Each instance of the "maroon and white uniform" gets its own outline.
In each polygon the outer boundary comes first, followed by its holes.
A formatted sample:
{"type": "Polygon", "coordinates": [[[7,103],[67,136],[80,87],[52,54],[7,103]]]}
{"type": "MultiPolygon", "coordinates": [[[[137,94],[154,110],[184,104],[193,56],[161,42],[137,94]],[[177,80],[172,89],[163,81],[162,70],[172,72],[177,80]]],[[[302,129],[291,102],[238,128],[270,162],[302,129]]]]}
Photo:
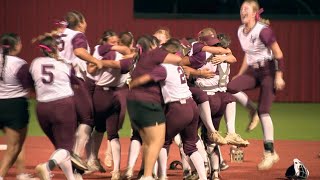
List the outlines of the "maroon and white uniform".
{"type": "Polygon", "coordinates": [[[83,60],[79,58],[74,54],[74,50],[78,48],[83,48],[90,52],[90,49],[86,37],[83,32],[76,31],[66,28],[61,36],[61,50],[59,53],[60,58],[64,59],[65,62],[72,65],[75,71],[75,75],[79,78],[74,80],[76,80],[78,84],[76,88],[73,88],[74,92],[75,101],[78,120],[81,124],[85,124],[91,126],[94,124],[93,117],[93,110],[92,99],[88,89],[88,86],[85,82],[87,75],[88,75],[87,70],[87,63],[83,60]]]}
{"type": "Polygon", "coordinates": [[[34,59],[30,67],[30,72],[34,81],[35,85],[37,104],[36,110],[39,123],[45,133],[54,145],[56,149],[61,148],[71,151],[73,146],[73,139],[76,129],[77,124],[76,117],[76,112],[73,97],[74,93],[71,87],[71,66],[65,63],[49,57],[41,57],[34,59]]]}
{"type": "Polygon", "coordinates": [[[197,61],[193,61],[193,66],[194,68],[198,67],[198,69],[202,69],[206,68],[214,72],[215,76],[211,78],[207,79],[203,78],[197,78],[196,83],[195,81],[196,86],[203,90],[208,95],[212,118],[214,127],[218,130],[221,119],[225,111],[227,104],[235,101],[235,98],[231,94],[226,92],[226,86],[229,80],[230,66],[228,63],[221,63],[217,65],[205,61],[213,54],[208,52],[200,52],[193,56],[198,57],[192,59],[197,59],[197,61]]]}
{"type": "Polygon", "coordinates": [[[185,154],[190,156],[193,152],[197,151],[196,144],[198,139],[197,133],[197,129],[199,118],[199,113],[196,104],[192,98],[192,94],[187,84],[186,78],[183,71],[182,67],[170,64],[163,64],[159,67],[155,68],[151,75],[155,81],[160,81],[162,95],[165,103],[165,113],[167,121],[166,122],[166,134],[164,148],[168,150],[173,138],[179,133],[180,133],[184,146],[183,146],[185,154]]]}
{"type": "MultiPolygon", "coordinates": [[[[115,138],[119,138],[118,131],[122,126],[124,119],[126,111],[126,97],[128,90],[126,85],[126,75],[122,75],[120,69],[104,68],[97,71],[96,86],[93,99],[96,118],[95,119],[96,130],[99,132],[103,132],[107,130],[108,134],[108,139],[111,140],[115,138]]],[[[101,59],[112,60],[120,60],[123,56],[119,53],[115,51],[110,51],[105,53],[101,59]]],[[[95,56],[99,57],[98,48],[100,47],[95,47],[95,56]]]]}
{"type": "Polygon", "coordinates": [[[59,52],[59,56],[65,60],[68,64],[72,64],[76,72],[76,76],[80,78],[84,79],[87,73],[87,65],[85,61],[77,57],[74,53],[74,49],[79,48],[83,48],[87,50],[90,54],[90,50],[86,37],[83,33],[79,31],[75,31],[68,28],[66,28],[62,34],[61,39],[61,51],[59,52]]]}
{"type": "MultiPolygon", "coordinates": [[[[227,88],[227,85],[229,81],[230,68],[230,64],[228,63],[221,63],[216,65],[210,62],[209,62],[200,68],[198,69],[207,69],[215,73],[215,76],[211,78],[197,78],[196,82],[195,83],[198,87],[209,94],[213,94],[212,95],[217,92],[226,92],[227,88]]],[[[207,52],[205,53],[210,54],[212,53],[207,53],[207,52]]]]}
{"type": "Polygon", "coordinates": [[[271,50],[266,47],[266,46],[270,45],[275,41],[275,37],[274,36],[270,36],[272,32],[270,32],[271,30],[268,26],[259,22],[257,22],[253,29],[247,34],[243,33],[244,25],[240,26],[238,30],[238,37],[242,48],[246,55],[247,64],[250,66],[254,66],[257,63],[267,63],[264,61],[269,61],[273,59],[272,52],[271,50]]]}
{"type": "MultiPolygon", "coordinates": [[[[0,81],[0,99],[6,99],[24,97],[28,94],[28,91],[23,87],[28,85],[23,85],[24,74],[22,71],[26,68],[28,68],[28,65],[26,61],[18,57],[14,56],[7,55],[6,58],[5,68],[3,81],[0,81]],[[21,78],[20,74],[23,75],[21,78]]],[[[2,61],[2,54],[0,54],[0,57],[2,61]]]]}
{"type": "Polygon", "coordinates": [[[272,103],[275,97],[274,84],[275,67],[274,65],[272,51],[267,47],[270,47],[272,43],[277,42],[274,34],[270,27],[264,24],[257,22],[253,28],[248,34],[244,33],[244,25],[241,25],[238,30],[238,36],[242,48],[245,53],[246,59],[248,66],[247,71],[242,75],[231,81],[228,85],[228,91],[234,94],[244,90],[253,89],[260,85],[261,88],[261,92],[259,100],[258,113],[261,114],[269,114],[272,103]]]}

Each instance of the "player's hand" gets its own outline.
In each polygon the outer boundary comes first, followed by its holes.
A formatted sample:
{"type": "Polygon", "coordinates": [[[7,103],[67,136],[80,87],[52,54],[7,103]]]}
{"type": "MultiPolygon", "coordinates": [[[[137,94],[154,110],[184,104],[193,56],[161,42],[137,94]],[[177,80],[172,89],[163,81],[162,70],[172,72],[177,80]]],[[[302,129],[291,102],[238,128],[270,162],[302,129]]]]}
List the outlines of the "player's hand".
{"type": "Polygon", "coordinates": [[[95,61],[97,62],[95,63],[98,69],[102,69],[103,67],[103,62],[98,60],[99,61],[95,61]]]}
{"type": "Polygon", "coordinates": [[[226,60],[226,56],[220,55],[216,55],[210,59],[210,62],[216,65],[221,63],[225,61],[226,60]]]}
{"type": "Polygon", "coordinates": [[[200,70],[200,76],[206,78],[210,78],[214,77],[215,73],[214,72],[209,70],[210,69],[205,68],[205,69],[200,70]]]}
{"type": "Polygon", "coordinates": [[[183,66],[183,70],[187,79],[189,79],[191,72],[190,68],[186,66],[183,66]]]}
{"type": "Polygon", "coordinates": [[[274,88],[277,90],[283,90],[285,87],[285,82],[283,78],[281,77],[276,77],[274,81],[274,88]]]}

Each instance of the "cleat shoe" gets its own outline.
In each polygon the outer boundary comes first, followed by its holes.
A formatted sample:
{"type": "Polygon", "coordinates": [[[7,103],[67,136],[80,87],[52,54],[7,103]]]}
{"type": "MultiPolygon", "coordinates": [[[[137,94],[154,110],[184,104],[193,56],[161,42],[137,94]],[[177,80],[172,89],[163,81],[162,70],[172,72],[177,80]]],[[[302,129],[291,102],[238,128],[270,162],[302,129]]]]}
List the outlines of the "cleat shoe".
{"type": "Polygon", "coordinates": [[[16,176],[16,178],[18,180],[39,180],[39,178],[36,178],[34,177],[30,174],[24,173],[22,173],[16,176]]]}
{"type": "Polygon", "coordinates": [[[219,145],[224,145],[228,144],[228,143],[225,138],[222,137],[218,131],[214,131],[216,132],[208,133],[208,136],[209,140],[219,145]]]}
{"type": "Polygon", "coordinates": [[[112,171],[111,173],[112,175],[111,180],[120,180],[121,179],[121,175],[119,170],[117,171],[112,171]]]}
{"type": "Polygon", "coordinates": [[[213,170],[211,174],[210,180],[220,180],[220,175],[219,170],[213,170]]]}
{"type": "Polygon", "coordinates": [[[42,163],[42,164],[37,165],[35,169],[36,172],[38,176],[41,180],[51,180],[52,175],[51,174],[48,168],[47,169],[47,165],[46,163],[42,163]]]}
{"type": "Polygon", "coordinates": [[[113,158],[111,153],[107,152],[106,152],[105,156],[104,163],[107,167],[112,167],[113,162],[113,158]]]}
{"type": "Polygon", "coordinates": [[[100,160],[98,159],[93,159],[95,160],[89,160],[88,163],[87,161],[88,171],[92,172],[96,172],[99,171],[101,173],[105,173],[106,171],[102,165],[101,164],[100,160]]]}
{"type": "Polygon", "coordinates": [[[189,169],[185,169],[184,171],[183,169],[183,179],[185,179],[189,176],[191,175],[191,171],[189,169]]]}
{"type": "Polygon", "coordinates": [[[85,171],[89,170],[88,169],[87,165],[83,161],[77,154],[71,153],[71,159],[72,165],[74,165],[77,169],[85,171]]]}
{"type": "Polygon", "coordinates": [[[240,135],[236,133],[227,133],[227,137],[226,135],[225,139],[228,143],[228,144],[237,146],[244,147],[248,146],[250,143],[246,140],[242,139],[240,135]]]}
{"type": "Polygon", "coordinates": [[[199,178],[199,176],[197,172],[195,171],[194,171],[191,173],[192,174],[183,179],[186,180],[198,180],[199,178]]]}
{"type": "Polygon", "coordinates": [[[222,161],[220,164],[220,170],[223,171],[228,169],[229,167],[228,163],[227,165],[225,161],[222,161]]]}
{"type": "Polygon", "coordinates": [[[257,167],[258,167],[258,170],[267,170],[271,168],[274,164],[278,162],[280,158],[279,157],[277,153],[275,152],[273,153],[269,152],[265,152],[264,155],[263,160],[259,163],[257,167]]]}
{"type": "Polygon", "coordinates": [[[259,123],[259,117],[257,112],[255,111],[253,112],[251,112],[249,117],[250,119],[250,121],[247,128],[247,132],[249,132],[256,128],[259,123]]]}
{"type": "Polygon", "coordinates": [[[121,179],[125,180],[129,180],[133,178],[133,168],[132,167],[128,167],[125,171],[121,176],[121,179]]]}

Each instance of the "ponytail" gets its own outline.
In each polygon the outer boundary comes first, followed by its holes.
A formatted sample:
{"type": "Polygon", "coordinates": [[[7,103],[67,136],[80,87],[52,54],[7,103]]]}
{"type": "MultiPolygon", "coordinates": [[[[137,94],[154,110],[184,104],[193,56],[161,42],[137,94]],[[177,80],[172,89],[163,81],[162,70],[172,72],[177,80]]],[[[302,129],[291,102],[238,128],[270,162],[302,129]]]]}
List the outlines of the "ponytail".
{"type": "Polygon", "coordinates": [[[2,45],[2,57],[3,61],[1,66],[2,68],[1,67],[0,81],[4,81],[4,74],[6,62],[6,57],[9,53],[10,46],[8,45],[2,45]]]}
{"type": "Polygon", "coordinates": [[[0,76],[0,81],[4,81],[5,70],[6,62],[6,56],[10,54],[8,53],[13,50],[15,50],[16,46],[20,41],[20,37],[17,34],[13,33],[6,33],[2,35],[1,34],[0,43],[0,48],[2,48],[2,60],[0,76]]]}

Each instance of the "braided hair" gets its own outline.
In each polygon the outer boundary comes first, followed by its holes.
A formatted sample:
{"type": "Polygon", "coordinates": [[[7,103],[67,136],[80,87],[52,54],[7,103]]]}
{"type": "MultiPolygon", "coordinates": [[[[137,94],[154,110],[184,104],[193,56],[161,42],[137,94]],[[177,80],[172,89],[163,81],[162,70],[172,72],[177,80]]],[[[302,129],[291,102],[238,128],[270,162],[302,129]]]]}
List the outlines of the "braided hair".
{"type": "Polygon", "coordinates": [[[2,61],[1,66],[0,81],[3,81],[4,79],[5,70],[6,62],[6,56],[9,55],[10,51],[15,50],[16,46],[20,41],[20,37],[15,33],[4,33],[6,34],[2,34],[0,38],[0,45],[2,49],[2,61]]]}

